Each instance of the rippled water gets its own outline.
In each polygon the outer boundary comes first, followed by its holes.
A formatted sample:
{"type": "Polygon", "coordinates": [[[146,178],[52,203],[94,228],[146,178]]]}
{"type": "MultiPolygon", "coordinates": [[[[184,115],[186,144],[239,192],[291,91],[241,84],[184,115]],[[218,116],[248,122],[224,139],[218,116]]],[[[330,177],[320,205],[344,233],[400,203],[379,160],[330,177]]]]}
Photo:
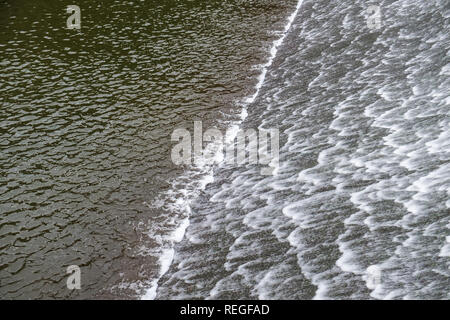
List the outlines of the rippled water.
{"type": "Polygon", "coordinates": [[[170,135],[176,127],[192,124],[193,119],[200,119],[207,123],[215,123],[219,119],[236,119],[241,111],[233,101],[252,90],[258,71],[251,68],[265,59],[268,47],[275,36],[272,31],[281,28],[285,17],[295,3],[224,1],[74,1],[81,9],[81,30],[66,29],[66,1],[0,1],[0,202],[1,224],[0,294],[2,298],[135,298],[146,290],[160,274],[162,248],[173,246],[169,236],[178,226],[178,214],[150,205],[158,194],[170,188],[172,179],[182,173],[183,168],[174,167],[170,159],[170,135]],[[66,268],[70,265],[80,265],[82,290],[69,291],[66,287],[66,268]]]}
{"type": "Polygon", "coordinates": [[[0,215],[0,293],[2,298],[216,298],[311,299],[387,298],[448,299],[450,283],[450,130],[449,2],[442,0],[424,1],[392,0],[373,1],[381,10],[381,28],[369,30],[364,13],[369,2],[358,0],[164,1],[110,2],[76,1],[82,12],[82,30],[66,30],[66,2],[2,1],[0,5],[0,215]],[[170,161],[171,134],[176,127],[192,127],[194,119],[224,129],[236,124],[244,128],[278,128],[280,132],[280,167],[276,176],[262,176],[258,166],[175,167],[170,161]],[[66,287],[66,267],[80,265],[82,290],[69,291],[66,287]],[[381,273],[374,286],[367,285],[368,269],[381,273]]]}

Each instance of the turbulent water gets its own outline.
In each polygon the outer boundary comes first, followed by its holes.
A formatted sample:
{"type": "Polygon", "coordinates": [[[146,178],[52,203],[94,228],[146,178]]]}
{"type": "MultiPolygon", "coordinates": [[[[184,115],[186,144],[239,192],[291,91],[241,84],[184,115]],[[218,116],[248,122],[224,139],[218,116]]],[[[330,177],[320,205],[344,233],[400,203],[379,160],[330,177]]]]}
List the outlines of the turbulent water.
{"type": "Polygon", "coordinates": [[[368,4],[364,1],[312,1],[304,0],[268,72],[258,96],[247,108],[249,115],[241,125],[245,128],[280,128],[280,167],[276,176],[261,176],[256,166],[234,167],[223,164],[214,171],[214,180],[191,206],[190,225],[182,242],[176,246],[174,263],[160,282],[157,298],[259,299],[371,299],[450,299],[450,230],[450,88],[449,29],[450,7],[448,1],[378,1],[382,14],[379,30],[368,29],[364,13],[368,4]],[[369,281],[374,269],[379,274],[373,286],[369,281]]]}
{"type": "Polygon", "coordinates": [[[449,299],[450,277],[450,6],[447,0],[421,1],[417,0],[361,1],[357,0],[227,1],[76,1],[82,12],[81,30],[66,30],[65,1],[2,1],[0,5],[0,248],[0,296],[7,298],[308,299],[434,299],[449,299]],[[280,165],[274,176],[262,176],[258,165],[237,166],[220,163],[214,166],[175,167],[171,160],[171,132],[180,127],[192,128],[193,120],[203,120],[203,126],[280,129],[280,165]],[[67,266],[80,265],[82,290],[67,290],[67,266]],[[369,28],[367,7],[379,5],[381,16],[378,28],[369,28]]]}

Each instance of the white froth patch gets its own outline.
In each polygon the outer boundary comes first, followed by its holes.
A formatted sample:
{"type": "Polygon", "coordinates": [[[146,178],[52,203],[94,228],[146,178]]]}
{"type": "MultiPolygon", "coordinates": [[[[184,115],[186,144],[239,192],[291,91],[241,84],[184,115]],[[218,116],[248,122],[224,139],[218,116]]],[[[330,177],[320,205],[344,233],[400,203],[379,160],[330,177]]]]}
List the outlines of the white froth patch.
{"type": "Polygon", "coordinates": [[[172,249],[164,250],[163,253],[160,258],[161,270],[161,274],[165,274],[168,270],[169,269],[174,257],[175,252],[173,248],[172,249]]]}
{"type": "Polygon", "coordinates": [[[347,243],[341,242],[339,242],[339,249],[341,253],[342,253],[340,258],[336,261],[336,264],[342,271],[356,274],[361,273],[361,272],[357,264],[353,263],[353,261],[356,261],[356,256],[351,249],[351,245],[347,243]]]}
{"type": "Polygon", "coordinates": [[[367,274],[363,275],[363,279],[366,281],[366,285],[368,289],[372,290],[376,290],[380,285],[381,284],[382,270],[378,265],[371,265],[366,269],[366,273],[367,274]]]}
{"type": "Polygon", "coordinates": [[[189,224],[189,219],[187,218],[185,218],[179,227],[173,232],[172,236],[172,240],[177,243],[182,241],[183,238],[187,228],[188,228],[189,224]]]}
{"type": "Polygon", "coordinates": [[[153,284],[146,292],[141,298],[143,300],[154,300],[156,296],[156,292],[158,285],[157,286],[157,281],[154,281],[153,284]]]}
{"type": "MultiPolygon", "coordinates": [[[[447,236],[446,239],[446,244],[442,247],[440,252],[439,255],[441,257],[450,257],[450,236],[447,236]]],[[[450,265],[449,268],[450,270],[450,265]]]]}
{"type": "MultiPolygon", "coordinates": [[[[170,267],[174,257],[174,249],[167,249],[162,251],[162,253],[159,259],[160,265],[160,277],[167,272],[170,267]]],[[[146,293],[140,298],[143,300],[154,300],[156,296],[158,285],[158,280],[155,279],[152,283],[150,288],[146,290],[146,293]]]]}
{"type": "Polygon", "coordinates": [[[426,145],[428,148],[429,153],[433,153],[450,152],[450,130],[448,130],[442,132],[437,139],[426,143],[426,145]]]}

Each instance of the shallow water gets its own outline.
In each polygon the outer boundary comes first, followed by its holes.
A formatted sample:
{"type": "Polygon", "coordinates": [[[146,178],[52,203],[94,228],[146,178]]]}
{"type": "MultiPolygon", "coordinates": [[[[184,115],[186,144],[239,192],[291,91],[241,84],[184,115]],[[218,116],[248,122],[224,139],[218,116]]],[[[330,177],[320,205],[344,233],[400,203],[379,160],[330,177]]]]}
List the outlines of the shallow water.
{"type": "Polygon", "coordinates": [[[183,298],[340,299],[449,299],[450,278],[450,153],[449,6],[446,1],[380,0],[381,25],[378,30],[369,29],[365,15],[368,4],[361,0],[247,1],[170,1],[122,2],[78,1],[82,14],[82,30],[66,30],[66,3],[1,1],[0,15],[0,102],[0,242],[1,246],[0,279],[2,298],[138,298],[177,299],[183,298]],[[175,167],[170,160],[171,134],[176,127],[192,127],[194,120],[202,120],[204,126],[280,129],[280,166],[275,176],[261,176],[259,166],[220,165],[188,168],[175,167]],[[75,264],[81,266],[81,290],[66,289],[66,267],[75,264]],[[380,274],[372,286],[368,281],[374,272],[380,274]]]}
{"type": "Polygon", "coordinates": [[[450,116],[449,43],[448,27],[450,8],[447,1],[380,1],[382,27],[377,30],[368,29],[364,13],[368,5],[362,1],[305,1],[302,5],[273,63],[269,68],[264,84],[254,102],[248,106],[248,116],[242,124],[243,128],[279,128],[281,148],[278,175],[266,177],[259,174],[259,168],[254,166],[238,167],[223,164],[214,171],[214,180],[191,206],[190,224],[184,240],[176,246],[173,265],[160,282],[156,298],[259,299],[448,299],[450,283],[449,235],[450,217],[450,161],[449,128],[450,116]]]}

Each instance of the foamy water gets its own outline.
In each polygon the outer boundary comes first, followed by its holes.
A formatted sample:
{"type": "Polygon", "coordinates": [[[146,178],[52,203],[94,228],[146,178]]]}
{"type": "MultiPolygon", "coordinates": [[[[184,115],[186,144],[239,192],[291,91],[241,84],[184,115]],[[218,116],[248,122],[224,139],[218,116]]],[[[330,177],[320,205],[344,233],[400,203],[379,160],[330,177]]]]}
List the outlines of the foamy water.
{"type": "MultiPolygon", "coordinates": [[[[173,237],[167,239],[170,247],[162,250],[160,258],[160,268],[159,277],[151,281],[151,285],[141,299],[153,300],[156,296],[159,279],[167,272],[173,260],[174,254],[174,245],[183,239],[186,229],[189,225],[189,218],[191,211],[190,203],[195,201],[200,193],[205,190],[206,186],[214,181],[214,170],[216,166],[223,166],[224,162],[223,154],[220,151],[227,147],[218,142],[213,142],[205,147],[204,154],[211,154],[211,150],[215,151],[210,161],[200,159],[196,159],[195,166],[173,182],[172,189],[166,194],[162,195],[162,198],[170,199],[169,201],[177,204],[176,206],[172,206],[168,209],[182,214],[184,218],[178,226],[173,232],[173,237]],[[192,180],[196,177],[194,182],[187,184],[175,193],[176,185],[186,183],[187,180],[192,180]]],[[[228,127],[226,138],[225,145],[233,144],[238,134],[241,124],[247,116],[247,107],[255,101],[264,82],[268,69],[271,65],[279,47],[283,42],[304,0],[300,0],[297,4],[294,12],[289,17],[280,37],[274,41],[270,50],[270,55],[266,63],[254,67],[261,70],[254,92],[251,96],[244,98],[237,103],[242,110],[240,120],[223,124],[228,127]]]]}
{"type": "Polygon", "coordinates": [[[300,1],[280,38],[274,42],[268,62],[262,66],[256,93],[247,99],[242,123],[236,125],[246,128],[280,128],[281,145],[278,175],[261,177],[257,166],[234,167],[224,164],[210,169],[208,184],[201,183],[202,193],[187,193],[183,203],[189,203],[189,225],[182,240],[176,244],[171,266],[158,282],[157,298],[194,298],[215,299],[238,298],[282,299],[448,299],[450,283],[449,239],[450,151],[448,141],[450,121],[448,35],[448,10],[444,1],[380,1],[384,22],[380,31],[367,29],[364,15],[365,3],[361,1],[300,1]]]}

